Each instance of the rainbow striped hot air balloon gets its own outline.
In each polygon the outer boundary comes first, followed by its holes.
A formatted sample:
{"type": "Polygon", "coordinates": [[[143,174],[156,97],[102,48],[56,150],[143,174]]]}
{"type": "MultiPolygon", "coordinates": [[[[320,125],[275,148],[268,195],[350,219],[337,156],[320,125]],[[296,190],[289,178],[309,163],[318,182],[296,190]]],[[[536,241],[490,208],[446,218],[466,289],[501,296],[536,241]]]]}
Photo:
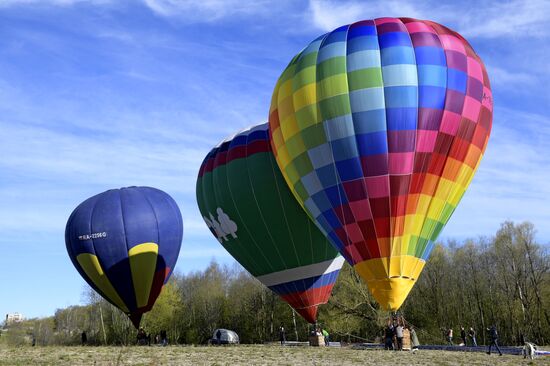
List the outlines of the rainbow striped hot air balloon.
{"type": "Polygon", "coordinates": [[[108,301],[126,313],[137,329],[144,312],[150,311],[163,286],[168,280],[177,261],[183,234],[183,226],[181,214],[175,201],[166,193],[157,189],[148,187],[130,187],[110,190],[87,199],[74,210],[68,220],[66,227],[65,238],[68,254],[76,269],[91,287],[108,301]]]}
{"type": "Polygon", "coordinates": [[[344,260],[315,226],[295,200],[276,166],[269,142],[267,123],[243,131],[224,141],[207,155],[201,166],[197,182],[197,201],[205,222],[213,234],[230,254],[247,270],[262,283],[276,293],[310,323],[316,322],[318,306],[327,302],[344,260]]]}
{"type": "Polygon", "coordinates": [[[372,293],[383,308],[396,311],[406,298],[423,268],[436,239],[453,212],[471,181],[486,147],[492,124],[492,96],[488,77],[483,63],[467,41],[457,33],[437,23],[407,18],[379,18],[343,26],[316,39],[293,59],[280,77],[274,90],[269,119],[273,150],[280,170],[296,198],[336,247],[367,283],[372,293]]]}

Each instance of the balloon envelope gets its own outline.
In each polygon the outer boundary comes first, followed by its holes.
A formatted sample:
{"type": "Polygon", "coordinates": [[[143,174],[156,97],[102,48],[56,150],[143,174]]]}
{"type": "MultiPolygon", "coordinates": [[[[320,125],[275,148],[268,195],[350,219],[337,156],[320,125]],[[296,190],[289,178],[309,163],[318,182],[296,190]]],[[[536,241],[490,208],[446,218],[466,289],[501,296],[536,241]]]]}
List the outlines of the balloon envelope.
{"type": "Polygon", "coordinates": [[[407,18],[379,18],[343,26],[316,39],[294,58],[280,77],[273,93],[269,119],[273,151],[284,178],[297,199],[334,245],[366,281],[375,298],[386,309],[395,310],[400,307],[417,279],[439,234],[455,209],[471,180],[486,147],[492,124],[492,96],[488,77],[483,63],[465,39],[457,33],[437,23],[407,18]]]}
{"type": "Polygon", "coordinates": [[[257,279],[276,293],[312,324],[316,320],[318,304],[326,303],[344,260],[309,219],[292,195],[279,172],[270,148],[267,123],[250,129],[243,131],[223,142],[209,153],[201,166],[197,183],[197,202],[204,219],[213,234],[230,254],[257,279]]]}
{"type": "Polygon", "coordinates": [[[168,280],[175,266],[182,240],[183,226],[181,214],[175,201],[167,194],[157,189],[148,187],[129,187],[110,190],[87,199],[73,211],[66,225],[65,240],[68,253],[75,267],[89,285],[107,300],[128,314],[137,329],[143,313],[151,309],[163,286],[168,280]]]}

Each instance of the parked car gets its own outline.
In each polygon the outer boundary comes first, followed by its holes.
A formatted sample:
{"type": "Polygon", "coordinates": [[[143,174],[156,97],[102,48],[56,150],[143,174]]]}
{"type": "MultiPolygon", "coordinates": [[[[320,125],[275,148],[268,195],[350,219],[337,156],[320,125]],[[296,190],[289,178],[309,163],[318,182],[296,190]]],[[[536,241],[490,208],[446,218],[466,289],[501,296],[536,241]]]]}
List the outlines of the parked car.
{"type": "Polygon", "coordinates": [[[215,344],[213,345],[224,344],[239,344],[239,336],[234,331],[225,329],[216,329],[213,333],[213,337],[209,340],[209,344],[215,344]]]}

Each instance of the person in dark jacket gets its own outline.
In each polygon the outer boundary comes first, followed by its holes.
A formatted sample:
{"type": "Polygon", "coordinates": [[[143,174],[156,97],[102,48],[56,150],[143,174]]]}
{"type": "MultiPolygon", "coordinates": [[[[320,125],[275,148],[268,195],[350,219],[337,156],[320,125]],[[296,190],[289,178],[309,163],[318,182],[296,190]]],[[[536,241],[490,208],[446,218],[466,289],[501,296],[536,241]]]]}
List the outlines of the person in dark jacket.
{"type": "Polygon", "coordinates": [[[147,345],[148,341],[147,335],[143,327],[140,327],[137,334],[136,339],[137,337],[137,344],[140,345],[147,345]]]}
{"type": "Polygon", "coordinates": [[[388,350],[393,350],[393,344],[394,328],[391,322],[389,320],[387,326],[385,329],[385,349],[388,350]]]}
{"type": "Polygon", "coordinates": [[[461,326],[461,329],[460,334],[463,346],[466,346],[467,342],[466,344],[466,332],[464,326],[461,326]]]}
{"type": "Polygon", "coordinates": [[[498,333],[495,325],[493,325],[489,328],[486,329],[489,333],[490,338],[491,342],[489,345],[488,349],[487,354],[491,355],[491,349],[493,345],[495,346],[498,351],[500,356],[502,356],[502,353],[499,347],[498,342],[498,333]]]}
{"type": "Polygon", "coordinates": [[[286,340],[286,334],[285,329],[282,323],[281,324],[279,330],[279,336],[280,344],[283,345],[285,344],[286,340]]]}
{"type": "Polygon", "coordinates": [[[160,333],[160,342],[162,346],[167,346],[168,344],[167,334],[166,330],[161,330],[160,333]]]}

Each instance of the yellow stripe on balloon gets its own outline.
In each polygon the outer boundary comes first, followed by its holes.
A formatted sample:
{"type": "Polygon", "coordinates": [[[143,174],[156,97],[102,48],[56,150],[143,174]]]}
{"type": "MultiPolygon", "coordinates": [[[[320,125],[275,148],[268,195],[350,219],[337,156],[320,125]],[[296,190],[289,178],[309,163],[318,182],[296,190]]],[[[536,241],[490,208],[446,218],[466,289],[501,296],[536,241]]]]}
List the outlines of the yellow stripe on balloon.
{"type": "MultiPolygon", "coordinates": [[[[397,235],[391,237],[391,253],[392,257],[395,256],[400,256],[401,254],[402,246],[403,236],[399,235],[398,237],[397,235]]],[[[396,226],[391,226],[394,227],[396,226]]]]}
{"type": "Polygon", "coordinates": [[[365,279],[371,292],[379,304],[387,304],[386,310],[390,310],[394,311],[400,308],[416,281],[425,264],[425,260],[407,255],[388,258],[376,258],[357,263],[354,267],[361,277],[365,279]]]}
{"type": "Polygon", "coordinates": [[[437,221],[439,218],[441,210],[442,211],[445,204],[446,200],[442,199],[438,197],[433,197],[428,211],[426,217],[437,221]]]}
{"type": "Polygon", "coordinates": [[[97,256],[89,253],[81,253],[76,258],[80,266],[87,276],[100,291],[111,301],[118,307],[125,312],[130,312],[107,277],[99,262],[97,256]]]}
{"type": "Polygon", "coordinates": [[[287,150],[286,145],[282,145],[278,150],[278,158],[281,164],[282,169],[286,170],[289,169],[291,161],[290,157],[288,153],[288,148],[287,150]]]}
{"type": "Polygon", "coordinates": [[[282,99],[286,99],[286,98],[291,96],[293,91],[292,86],[292,79],[289,79],[280,84],[279,93],[279,104],[281,100],[282,99]]]}
{"type": "Polygon", "coordinates": [[[456,207],[460,201],[466,190],[470,184],[481,161],[481,156],[480,158],[475,168],[476,169],[471,170],[467,179],[467,182],[463,185],[465,186],[461,186],[461,189],[457,189],[453,194],[449,200],[450,203],[456,207]]]}
{"type": "Polygon", "coordinates": [[[285,172],[288,180],[291,184],[292,189],[294,189],[294,187],[300,179],[301,177],[300,175],[293,164],[289,164],[286,168],[285,172]]]}
{"type": "Polygon", "coordinates": [[[402,273],[402,266],[401,264],[405,261],[402,260],[403,256],[399,255],[395,255],[394,257],[393,253],[391,258],[390,256],[389,263],[389,277],[400,277],[402,273]]]}
{"type": "Polygon", "coordinates": [[[294,136],[299,132],[298,123],[297,125],[296,117],[294,113],[292,113],[286,118],[281,118],[281,125],[284,125],[283,129],[282,127],[282,132],[283,138],[285,142],[294,136]]]}
{"type": "Polygon", "coordinates": [[[275,155],[277,155],[277,150],[281,148],[281,147],[284,143],[283,137],[282,136],[282,132],[280,128],[276,128],[272,133],[272,142],[275,146],[275,155]]]}
{"type": "Polygon", "coordinates": [[[284,129],[283,136],[285,140],[285,145],[289,143],[287,142],[298,135],[300,131],[296,117],[297,116],[293,113],[289,119],[286,119],[286,123],[288,124],[287,128],[284,129]]]}
{"type": "Polygon", "coordinates": [[[432,197],[431,195],[424,194],[420,194],[419,200],[416,212],[418,214],[425,216],[428,210],[432,197]]]}
{"type": "Polygon", "coordinates": [[[454,184],[454,182],[445,178],[441,177],[435,193],[434,197],[437,198],[444,200],[449,196],[449,192],[450,192],[454,184]]]}
{"type": "Polygon", "coordinates": [[[138,308],[144,307],[148,304],[150,291],[152,286],[156,268],[158,255],[158,245],[154,243],[144,243],[132,247],[128,252],[129,259],[134,289],[136,297],[136,301],[138,308]]]}
{"type": "Polygon", "coordinates": [[[286,146],[288,151],[290,155],[296,157],[302,154],[307,151],[307,150],[302,139],[301,135],[297,134],[291,138],[286,141],[286,146]]]}
{"type": "Polygon", "coordinates": [[[326,78],[320,81],[319,82],[319,87],[320,95],[322,95],[322,99],[330,98],[334,96],[346,94],[346,96],[349,92],[347,77],[347,74],[338,74],[326,78]]]}
{"type": "Polygon", "coordinates": [[[294,92],[293,96],[293,100],[294,106],[296,111],[298,111],[305,107],[317,103],[316,96],[316,83],[312,83],[306,85],[294,92]]]}
{"type": "Polygon", "coordinates": [[[290,120],[294,117],[293,95],[289,95],[279,100],[278,114],[280,122],[281,127],[284,135],[286,135],[285,130],[287,127],[285,121],[290,120]]]}
{"type": "MultiPolygon", "coordinates": [[[[274,110],[278,109],[278,93],[273,92],[275,93],[272,94],[270,108],[269,112],[270,116],[272,114],[274,110]]],[[[278,91],[279,88],[282,80],[278,79],[274,90],[277,91],[278,91]]]]}

